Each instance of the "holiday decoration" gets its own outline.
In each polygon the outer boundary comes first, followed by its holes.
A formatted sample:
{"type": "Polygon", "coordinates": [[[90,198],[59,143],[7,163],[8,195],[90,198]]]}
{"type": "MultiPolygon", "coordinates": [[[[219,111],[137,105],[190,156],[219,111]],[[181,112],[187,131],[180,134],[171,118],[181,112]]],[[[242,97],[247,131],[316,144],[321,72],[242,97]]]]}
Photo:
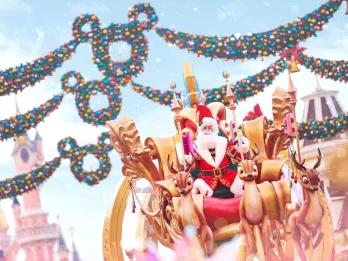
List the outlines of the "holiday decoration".
{"type": "Polygon", "coordinates": [[[200,56],[208,57],[212,59],[248,59],[260,57],[266,57],[271,55],[275,55],[285,49],[289,49],[297,45],[300,41],[304,41],[310,37],[315,36],[317,32],[322,30],[324,26],[339,8],[343,0],[331,0],[324,4],[318,9],[295,21],[265,32],[248,35],[239,36],[235,35],[221,37],[217,36],[207,36],[174,31],[166,28],[157,28],[156,31],[158,35],[162,37],[165,41],[178,47],[181,49],[185,49],[200,56]]]}
{"type": "MultiPolygon", "coordinates": [[[[276,76],[283,72],[287,67],[287,63],[285,58],[281,58],[274,62],[267,68],[256,74],[243,79],[236,82],[232,84],[233,92],[236,96],[236,101],[241,101],[258,93],[263,91],[265,87],[271,85],[276,76]]],[[[143,86],[137,83],[132,82],[132,89],[136,92],[149,99],[159,104],[168,106],[172,104],[173,95],[171,91],[163,91],[147,86],[143,86]]],[[[202,90],[206,98],[206,102],[209,103],[215,101],[225,102],[224,98],[226,94],[226,90],[225,86],[217,87],[217,88],[202,90]]],[[[177,94],[179,97],[180,95],[178,92],[177,94]]]]}
{"type": "Polygon", "coordinates": [[[18,92],[29,86],[32,86],[46,77],[50,75],[66,61],[71,58],[72,54],[76,51],[77,46],[81,43],[89,42],[92,46],[92,50],[94,55],[93,60],[101,71],[107,76],[113,76],[118,84],[125,84],[130,81],[130,78],[143,71],[143,64],[146,60],[148,55],[148,43],[142,31],[152,29],[159,20],[153,8],[148,4],[136,4],[129,12],[129,24],[112,24],[106,28],[100,28],[100,23],[98,17],[92,14],[81,15],[74,20],[72,32],[74,39],[46,55],[31,62],[7,69],[0,72],[0,96],[18,92]],[[114,42],[125,41],[132,47],[130,58],[124,62],[115,62],[111,60],[110,53],[110,47],[114,42]],[[148,21],[138,21],[138,16],[143,14],[147,17],[148,21]],[[84,31],[89,24],[90,31],[84,31]]]}
{"type": "Polygon", "coordinates": [[[86,15],[81,15],[74,20],[73,26],[72,33],[75,39],[76,40],[80,43],[84,43],[92,40],[93,39],[93,35],[97,34],[100,30],[100,22],[97,16],[93,14],[84,14],[86,15]],[[88,25],[90,29],[90,32],[85,30],[88,25]]]}
{"type": "Polygon", "coordinates": [[[70,159],[71,163],[70,166],[74,175],[79,182],[85,183],[91,186],[99,184],[102,180],[106,178],[110,172],[111,166],[110,159],[108,155],[112,148],[108,141],[109,137],[108,132],[103,132],[98,139],[97,145],[88,144],[80,147],[74,139],[70,137],[65,138],[58,143],[58,150],[61,156],[54,158],[54,159],[43,164],[43,165],[28,173],[24,173],[12,178],[8,178],[4,180],[0,181],[0,200],[6,198],[17,196],[36,188],[50,178],[60,166],[63,159],[70,159]],[[83,169],[83,160],[86,155],[94,155],[97,159],[99,163],[99,167],[95,170],[90,170],[88,171],[83,169]],[[67,146],[70,146],[68,150],[67,146]]]}
{"type": "Polygon", "coordinates": [[[115,81],[113,77],[107,77],[102,80],[98,81],[93,81],[85,82],[83,78],[80,73],[72,71],[64,74],[61,80],[63,90],[68,93],[75,93],[75,102],[80,116],[83,121],[96,126],[105,124],[109,120],[116,119],[121,109],[122,101],[120,90],[120,88],[115,81]],[[100,93],[106,96],[108,100],[108,105],[104,108],[97,111],[93,111],[90,106],[90,100],[96,93],[100,93]],[[73,78],[74,84],[69,85],[73,78]]]}
{"type": "Polygon", "coordinates": [[[158,21],[158,18],[153,8],[148,4],[136,4],[129,12],[129,24],[111,24],[108,28],[102,29],[97,33],[93,34],[92,48],[94,56],[93,60],[96,64],[101,72],[106,76],[113,76],[118,84],[122,85],[130,82],[132,76],[134,76],[143,71],[143,63],[147,60],[148,52],[148,43],[142,31],[152,29],[158,21]],[[113,43],[119,42],[122,41],[128,43],[131,47],[131,54],[129,60],[118,62],[111,60],[110,49],[113,43]],[[138,21],[138,16],[143,13],[146,16],[147,20],[142,22],[138,21]]]}
{"type": "Polygon", "coordinates": [[[29,173],[21,174],[13,178],[10,178],[0,181],[0,200],[6,198],[14,197],[16,196],[32,190],[36,188],[41,184],[51,177],[56,169],[60,166],[61,161],[61,157],[57,157],[52,160],[37,168],[29,173]]]}
{"type": "Polygon", "coordinates": [[[344,114],[337,117],[330,118],[326,118],[322,121],[310,121],[302,123],[299,124],[299,128],[300,138],[311,140],[314,139],[323,139],[335,136],[335,135],[348,129],[348,114],[344,114]]]}
{"type": "Polygon", "coordinates": [[[331,79],[332,80],[344,82],[348,82],[348,61],[342,60],[330,60],[318,58],[311,57],[304,54],[300,54],[301,61],[301,65],[302,65],[311,71],[323,78],[331,79]]]}
{"type": "Polygon", "coordinates": [[[57,68],[61,67],[66,60],[70,59],[72,54],[74,53],[79,42],[75,40],[72,40],[46,55],[46,56],[37,59],[32,62],[13,67],[0,72],[0,96],[21,91],[26,87],[31,86],[42,80],[47,76],[52,74],[57,68]]]}
{"type": "MultiPolygon", "coordinates": [[[[116,119],[120,113],[122,102],[120,87],[132,82],[132,90],[159,104],[169,106],[173,104],[175,96],[181,96],[177,91],[163,91],[133,82],[133,78],[143,72],[145,63],[149,54],[149,44],[144,32],[154,29],[159,19],[150,4],[136,4],[128,11],[128,23],[111,24],[103,28],[98,17],[93,14],[84,14],[75,19],[72,31],[73,39],[45,56],[28,63],[4,70],[0,72],[0,96],[17,93],[27,87],[32,86],[50,75],[66,61],[71,58],[80,43],[87,43],[91,45],[93,56],[93,61],[104,77],[99,80],[85,81],[80,72],[70,71],[61,77],[62,88],[65,93],[75,95],[75,103],[80,117],[84,122],[96,126],[104,125],[109,121],[116,119]],[[130,56],[126,61],[114,61],[111,57],[112,45],[119,42],[125,42],[131,47],[130,56]],[[102,109],[95,111],[90,106],[91,98],[97,94],[105,95],[109,103],[102,109]],[[145,18],[139,19],[142,14],[145,18]]],[[[274,81],[275,77],[288,68],[292,72],[298,71],[297,65],[301,64],[322,77],[339,81],[347,82],[347,61],[334,61],[311,57],[302,53],[304,48],[298,47],[298,43],[316,35],[336,12],[343,0],[331,0],[313,12],[295,21],[266,32],[240,36],[234,35],[225,37],[196,35],[174,31],[166,28],[156,28],[156,32],[167,42],[178,47],[211,59],[250,59],[279,54],[280,58],[262,71],[231,84],[227,93],[225,85],[215,88],[200,91],[196,85],[186,86],[188,90],[184,99],[175,101],[178,119],[182,107],[198,106],[201,102],[205,103],[220,102],[221,108],[228,104],[227,98],[231,98],[231,92],[236,103],[261,92],[274,81]]],[[[68,137],[58,143],[59,156],[30,172],[0,181],[0,199],[16,196],[36,188],[51,177],[64,159],[70,160],[70,169],[78,181],[92,186],[98,184],[107,177],[111,169],[109,153],[112,148],[107,133],[103,131],[97,143],[79,146],[74,138],[68,137]],[[95,169],[85,169],[84,161],[88,155],[95,157],[100,165],[95,169]]],[[[130,172],[125,171],[131,180],[140,173],[136,169],[141,168],[141,175],[145,175],[152,185],[156,181],[164,181],[163,173],[149,163],[158,151],[151,151],[157,141],[149,139],[145,147],[141,143],[134,124],[128,119],[119,122],[120,129],[111,127],[114,140],[113,145],[119,141],[119,146],[115,147],[121,154],[122,162],[130,172]]],[[[0,140],[21,136],[29,129],[35,127],[62,103],[63,95],[56,95],[50,100],[29,112],[0,121],[0,140]]],[[[347,114],[332,118],[325,118],[322,122],[312,121],[299,124],[300,137],[306,139],[326,139],[348,129],[347,114]]],[[[239,220],[238,212],[239,200],[228,201],[229,211],[217,213],[228,222],[239,220]]],[[[217,212],[215,206],[221,203],[213,199],[204,203],[208,225],[214,224],[217,212]]],[[[275,136],[290,139],[286,134],[275,128],[270,120],[271,128],[263,133],[269,136],[273,130],[275,136]]],[[[178,121],[176,126],[180,135],[182,127],[186,129],[195,124],[192,117],[182,124],[178,121]]],[[[253,114],[243,122],[254,121],[264,116],[255,110],[253,114]]],[[[184,136],[188,145],[192,140],[190,154],[194,151],[194,142],[192,136],[184,136]]],[[[258,148],[277,150],[270,146],[269,139],[258,148]]],[[[212,107],[213,118],[224,114],[212,107]]],[[[161,159],[161,168],[169,162],[167,157],[161,159]]],[[[229,163],[224,165],[220,174],[226,174],[229,163]]],[[[278,173],[273,174],[273,181],[280,182],[278,173]]],[[[207,175],[216,174],[214,168],[207,170],[207,175]]],[[[159,184],[158,191],[166,190],[165,184],[159,184]]],[[[226,149],[224,157],[231,157],[231,151],[226,149]]],[[[233,191],[230,182],[225,186],[229,192],[233,191]]],[[[263,153],[261,159],[267,163],[267,153],[263,153]]],[[[166,211],[174,211],[174,205],[168,205],[166,211]]],[[[277,182],[271,186],[286,186],[277,182]]],[[[237,125],[233,127],[234,131],[238,135],[237,125]]],[[[168,216],[160,222],[170,220],[168,216]]],[[[169,240],[174,235],[166,235],[169,240]]],[[[176,158],[175,165],[180,168],[176,158]]],[[[280,213],[274,220],[281,218],[280,213]]],[[[219,117],[220,131],[222,125],[219,117]]],[[[230,161],[235,163],[236,157],[230,161]]],[[[163,155],[157,155],[159,160],[163,155]]]]}
{"type": "Polygon", "coordinates": [[[80,147],[77,144],[76,140],[70,137],[65,138],[58,143],[58,149],[61,155],[61,157],[70,159],[71,162],[70,167],[72,172],[78,181],[85,183],[89,185],[96,185],[102,180],[106,178],[110,172],[111,168],[110,159],[108,153],[112,147],[105,142],[108,138],[107,133],[102,133],[98,141],[97,145],[91,145],[91,144],[80,147]],[[99,163],[99,167],[95,170],[91,170],[87,171],[83,169],[84,156],[91,155],[95,156],[99,163]]]}
{"type": "MultiPolygon", "coordinates": [[[[334,255],[334,229],[328,202],[321,188],[318,169],[322,157],[319,151],[317,160],[313,167],[306,166],[293,152],[293,146],[296,136],[287,134],[285,123],[290,112],[294,113],[297,100],[295,87],[290,85],[287,91],[276,87],[272,97],[273,122],[267,121],[259,106],[255,106],[253,111],[249,113],[243,122],[237,123],[235,98],[242,100],[244,95],[237,96],[237,84],[231,86],[228,72],[222,73],[226,83],[222,96],[228,103],[208,101],[208,97],[188,103],[182,99],[200,92],[187,83],[189,78],[193,84],[196,79],[191,68],[185,64],[183,72],[186,91],[185,97],[177,99],[175,84],[171,83],[172,96],[166,94],[166,99],[157,100],[167,105],[172,98],[173,117],[161,119],[173,122],[174,131],[170,136],[158,138],[157,136],[141,137],[135,122],[126,115],[117,120],[107,122],[111,143],[121,159],[124,180],[120,187],[104,223],[104,258],[108,260],[123,260],[125,252],[132,259],[130,251],[125,251],[124,238],[130,239],[128,234],[121,231],[125,227],[133,226],[143,231],[151,230],[152,234],[135,235],[133,239],[145,242],[154,237],[167,248],[174,249],[176,242],[186,239],[188,232],[197,239],[197,247],[202,250],[200,259],[211,258],[211,253],[217,253],[223,243],[230,242],[232,238],[242,237],[246,240],[236,241],[234,255],[243,260],[253,259],[266,260],[276,259],[283,260],[332,260],[334,255]],[[143,185],[137,186],[137,182],[145,179],[152,196],[140,200],[137,195],[143,185]],[[135,220],[126,219],[125,210],[129,206],[140,209],[135,220]],[[298,208],[295,203],[304,196],[306,204],[298,208]],[[305,216],[301,225],[297,214],[305,216]],[[228,112],[232,113],[232,120],[228,122],[227,116],[228,112]],[[233,131],[240,125],[242,130],[233,131]],[[190,233],[189,229],[193,229],[194,233],[190,233]],[[295,247],[299,251],[292,251],[295,247]]],[[[284,69],[287,62],[282,58],[284,69]]],[[[289,122],[296,122],[296,118],[292,118],[289,122]]],[[[337,120],[329,124],[338,124],[337,120]]]]}
{"type": "MultiPolygon", "coordinates": [[[[172,103],[173,95],[172,91],[166,90],[168,91],[164,91],[156,89],[155,89],[149,86],[144,86],[140,84],[132,82],[132,89],[137,93],[141,94],[142,96],[147,98],[151,100],[156,103],[158,103],[162,105],[170,106],[172,103]]],[[[181,94],[177,93],[178,97],[179,96],[181,94]]]]}
{"type": "Polygon", "coordinates": [[[289,72],[293,73],[298,72],[299,72],[298,63],[300,63],[302,60],[300,56],[300,55],[305,49],[305,48],[297,46],[294,47],[290,49],[287,49],[281,52],[280,55],[281,58],[285,58],[288,59],[289,63],[289,72]]]}
{"type": "Polygon", "coordinates": [[[58,108],[62,101],[63,95],[56,95],[45,103],[34,109],[24,114],[17,115],[4,120],[0,120],[0,140],[5,140],[13,137],[17,137],[23,134],[30,129],[37,126],[41,122],[52,112],[58,108]]]}

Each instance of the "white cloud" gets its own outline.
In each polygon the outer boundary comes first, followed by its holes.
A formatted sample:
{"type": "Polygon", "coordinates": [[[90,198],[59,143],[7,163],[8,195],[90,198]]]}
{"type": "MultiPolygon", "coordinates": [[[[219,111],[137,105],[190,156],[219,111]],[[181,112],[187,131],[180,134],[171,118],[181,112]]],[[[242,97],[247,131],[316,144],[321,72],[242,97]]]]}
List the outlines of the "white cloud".
{"type": "Polygon", "coordinates": [[[18,66],[20,63],[24,63],[29,62],[36,58],[43,45],[45,39],[45,35],[41,28],[35,28],[36,36],[34,43],[27,50],[27,43],[23,43],[19,42],[17,37],[12,37],[12,35],[0,32],[0,69],[6,69],[10,67],[18,66]]]}

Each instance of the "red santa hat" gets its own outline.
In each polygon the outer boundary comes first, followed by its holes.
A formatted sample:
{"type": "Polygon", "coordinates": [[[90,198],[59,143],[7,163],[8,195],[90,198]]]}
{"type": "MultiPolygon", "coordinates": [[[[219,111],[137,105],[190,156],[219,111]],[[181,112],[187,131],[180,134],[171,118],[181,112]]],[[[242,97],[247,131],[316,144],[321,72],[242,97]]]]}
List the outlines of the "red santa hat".
{"type": "Polygon", "coordinates": [[[214,130],[214,132],[218,132],[218,125],[216,120],[214,119],[210,110],[207,106],[203,105],[198,105],[197,108],[198,119],[199,129],[201,129],[205,126],[212,126],[214,130]]]}

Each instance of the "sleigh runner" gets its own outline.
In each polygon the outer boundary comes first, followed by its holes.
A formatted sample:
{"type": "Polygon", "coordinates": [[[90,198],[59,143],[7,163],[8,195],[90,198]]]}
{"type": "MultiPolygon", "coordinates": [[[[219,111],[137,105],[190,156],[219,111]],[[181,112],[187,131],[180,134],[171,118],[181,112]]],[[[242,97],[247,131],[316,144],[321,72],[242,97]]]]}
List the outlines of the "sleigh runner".
{"type": "MultiPolygon", "coordinates": [[[[286,91],[276,88],[272,100],[273,120],[271,124],[257,107],[245,117],[242,125],[242,135],[238,132],[235,118],[230,124],[225,117],[228,109],[235,110],[231,88],[227,81],[226,99],[229,103],[228,107],[218,102],[204,104],[204,99],[198,89],[191,67],[187,65],[184,74],[187,89],[185,107],[177,100],[175,93],[173,101],[174,121],[178,133],[170,137],[160,138],[152,137],[146,138],[143,144],[135,124],[130,118],[124,117],[118,121],[109,122],[111,143],[120,155],[123,165],[122,171],[125,178],[119,190],[110,213],[106,218],[104,229],[104,256],[106,260],[123,260],[126,251],[122,245],[122,231],[124,211],[129,197],[136,202],[143,216],[139,224],[150,224],[155,240],[166,247],[173,248],[176,241],[183,237],[185,224],[196,226],[198,237],[206,254],[210,255],[221,242],[227,241],[238,235],[242,235],[243,239],[236,255],[243,260],[256,254],[260,260],[293,260],[299,257],[303,260],[331,260],[334,252],[332,223],[329,210],[322,192],[318,188],[314,197],[318,199],[315,204],[320,204],[322,211],[319,224],[309,228],[310,235],[296,237],[291,230],[303,225],[301,221],[289,223],[289,217],[298,217],[297,212],[303,206],[312,209],[312,203],[295,199],[301,197],[304,182],[293,182],[302,177],[303,171],[294,157],[293,161],[292,145],[296,137],[296,127],[293,120],[295,99],[293,90],[286,91]],[[204,171],[200,162],[206,158],[193,143],[197,141],[197,130],[202,129],[202,123],[197,115],[198,106],[205,106],[209,111],[212,118],[216,120],[221,137],[226,137],[232,149],[226,153],[230,161],[229,166],[214,166],[204,171]],[[136,182],[141,179],[146,179],[153,190],[142,202],[138,197],[136,191],[136,182]],[[220,178],[226,173],[228,167],[236,176],[227,190],[220,178]],[[196,181],[208,176],[205,183],[208,187],[199,187],[199,193],[192,193],[196,181]],[[236,179],[240,179],[242,189],[240,194],[232,194],[232,186],[236,179]],[[216,180],[221,186],[212,193],[209,189],[211,179],[216,180]],[[247,150],[243,151],[243,139],[248,140],[247,150]],[[260,219],[254,220],[249,218],[259,214],[260,219]],[[259,203],[255,203],[255,192],[259,197],[259,203]],[[209,240],[210,230],[212,235],[211,249],[209,240]],[[308,244],[303,242],[303,238],[310,239],[308,244]],[[192,169],[189,161],[193,161],[192,169]]],[[[217,154],[206,160],[210,165],[214,165],[217,154]]]]}

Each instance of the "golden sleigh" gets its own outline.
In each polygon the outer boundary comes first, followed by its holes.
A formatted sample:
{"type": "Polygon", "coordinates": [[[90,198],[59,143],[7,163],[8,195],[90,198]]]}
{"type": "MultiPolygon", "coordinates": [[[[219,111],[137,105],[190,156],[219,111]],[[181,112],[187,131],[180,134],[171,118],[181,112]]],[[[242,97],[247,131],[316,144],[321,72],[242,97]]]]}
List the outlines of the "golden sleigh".
{"type": "MultiPolygon", "coordinates": [[[[125,246],[121,244],[124,240],[123,235],[125,210],[130,198],[146,206],[146,210],[139,219],[141,240],[145,244],[146,231],[151,226],[153,240],[166,247],[173,249],[175,241],[183,235],[176,215],[178,200],[180,196],[176,190],[172,181],[172,173],[167,162],[172,162],[177,168],[180,163],[178,156],[178,144],[180,140],[178,133],[171,137],[160,138],[150,137],[142,143],[135,123],[126,116],[117,121],[109,122],[111,143],[122,158],[124,179],[118,191],[111,208],[105,219],[103,239],[104,260],[127,260],[125,246]],[[135,192],[135,182],[141,179],[146,179],[152,188],[151,193],[140,202],[135,192]]],[[[273,115],[273,122],[269,123],[263,115],[253,120],[243,122],[243,133],[250,142],[251,146],[258,149],[259,153],[256,159],[259,170],[258,188],[266,203],[272,231],[280,231],[280,238],[273,247],[277,256],[268,256],[265,260],[279,260],[279,253],[282,253],[281,260],[297,260],[297,255],[288,225],[288,216],[295,210],[292,203],[291,182],[289,175],[284,179],[284,169],[293,169],[288,150],[292,140],[284,132],[284,115],[291,110],[291,98],[287,92],[277,87],[274,93],[272,101],[273,115]]],[[[213,233],[215,247],[221,242],[227,241],[240,234],[239,219],[239,204],[240,198],[222,199],[204,197],[200,195],[193,195],[194,202],[202,210],[213,233]]],[[[332,221],[327,203],[321,191],[319,191],[321,204],[324,208],[324,213],[321,224],[323,239],[314,249],[307,250],[307,256],[309,260],[333,260],[334,249],[332,221]]],[[[215,115],[223,119],[220,123],[220,129],[228,136],[229,132],[226,120],[226,107],[221,103],[215,102],[208,105],[215,115]]],[[[175,119],[177,128],[184,129],[184,122],[188,120],[197,124],[195,110],[191,108],[186,108],[181,110],[175,119]]],[[[243,240],[237,254],[239,260],[246,260],[246,241],[243,240]]]]}

